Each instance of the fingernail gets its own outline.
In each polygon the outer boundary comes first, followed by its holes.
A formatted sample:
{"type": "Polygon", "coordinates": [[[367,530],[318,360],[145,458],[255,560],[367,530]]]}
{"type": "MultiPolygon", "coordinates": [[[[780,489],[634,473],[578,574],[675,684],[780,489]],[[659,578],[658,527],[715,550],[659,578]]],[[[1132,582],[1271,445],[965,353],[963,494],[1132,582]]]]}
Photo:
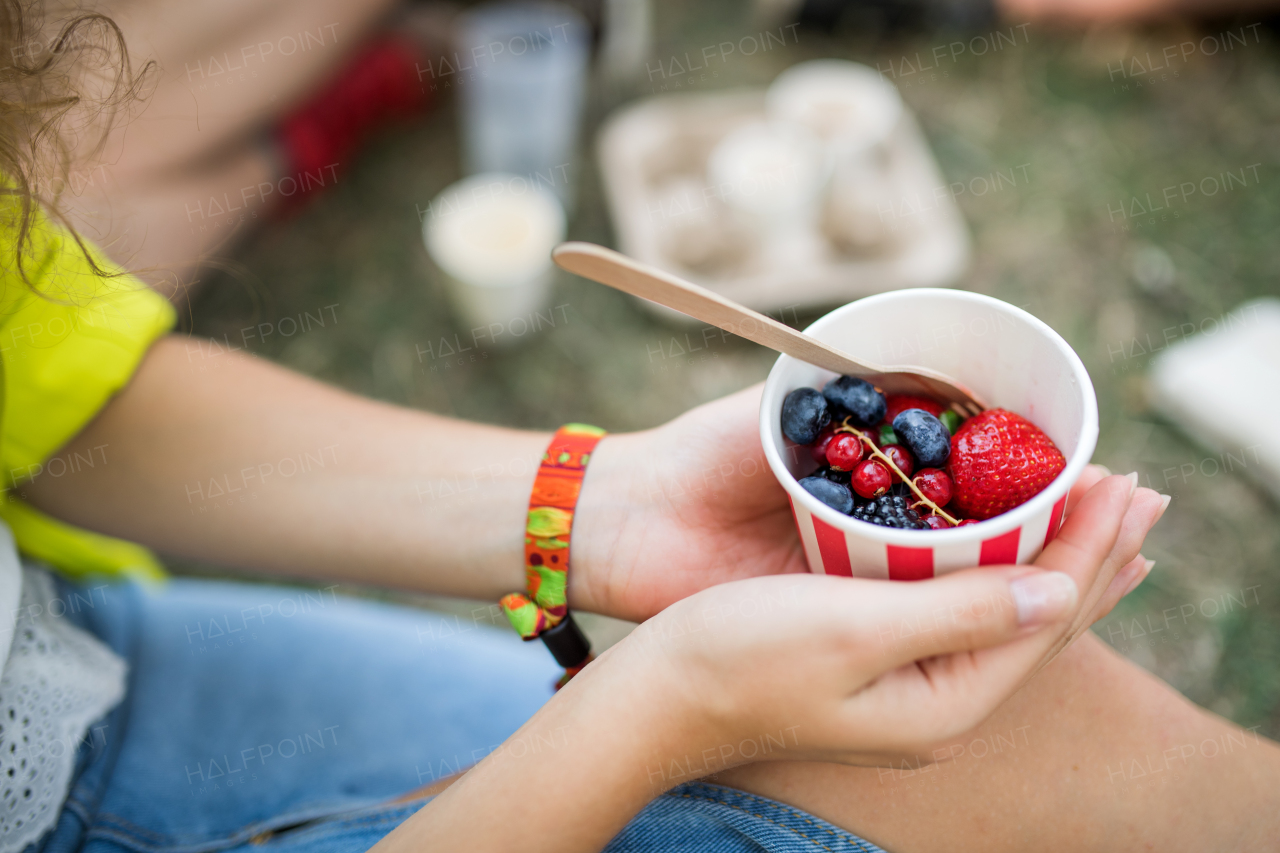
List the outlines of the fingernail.
{"type": "Polygon", "coordinates": [[[1113,475],[1110,469],[1104,465],[1094,463],[1096,468],[1103,472],[1104,477],[1113,475]]]}
{"type": "Polygon", "coordinates": [[[1160,514],[1162,515],[1169,505],[1172,499],[1172,495],[1161,495],[1161,503],[1160,514]]]}
{"type": "Polygon", "coordinates": [[[1130,482],[1130,495],[1136,490],[1138,483],[1138,473],[1135,471],[1125,476],[1130,482]]]}
{"type": "Polygon", "coordinates": [[[1020,577],[1011,582],[1010,587],[1016,606],[1019,626],[1047,624],[1065,615],[1074,608],[1078,598],[1078,591],[1075,583],[1068,574],[1055,572],[1038,572],[1020,577]]]}
{"type": "Polygon", "coordinates": [[[1122,597],[1126,596],[1139,586],[1146,578],[1150,573],[1155,564],[1154,560],[1145,560],[1144,569],[1131,582],[1122,594],[1122,597]]]}

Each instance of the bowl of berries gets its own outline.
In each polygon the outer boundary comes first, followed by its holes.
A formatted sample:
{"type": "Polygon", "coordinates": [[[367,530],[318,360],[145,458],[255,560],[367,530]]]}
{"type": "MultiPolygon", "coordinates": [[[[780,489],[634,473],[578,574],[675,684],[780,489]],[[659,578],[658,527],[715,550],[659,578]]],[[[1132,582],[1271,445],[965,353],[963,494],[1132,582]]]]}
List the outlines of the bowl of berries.
{"type": "Polygon", "coordinates": [[[1092,457],[1098,434],[1097,398],[1085,367],[1068,343],[1037,317],[997,299],[965,291],[921,288],[889,292],[854,301],[818,319],[805,332],[858,358],[886,365],[927,367],[956,378],[992,407],[973,416],[923,396],[888,392],[860,378],[836,374],[783,354],[766,380],[761,409],[761,438],[769,466],[789,495],[809,567],[815,573],[907,580],[922,579],[971,566],[1031,562],[1056,534],[1062,520],[1068,490],[1092,457]]]}

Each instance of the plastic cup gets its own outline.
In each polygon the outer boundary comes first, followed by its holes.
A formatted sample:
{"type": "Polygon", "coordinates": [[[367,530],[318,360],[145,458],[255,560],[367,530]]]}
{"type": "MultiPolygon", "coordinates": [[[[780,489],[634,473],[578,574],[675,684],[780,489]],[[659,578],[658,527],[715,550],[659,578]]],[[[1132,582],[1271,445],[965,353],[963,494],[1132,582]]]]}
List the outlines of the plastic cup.
{"type": "Polygon", "coordinates": [[[469,63],[469,77],[458,85],[465,171],[469,173],[502,172],[518,174],[550,187],[566,207],[572,206],[572,175],[584,97],[590,41],[589,27],[581,15],[572,8],[554,3],[511,3],[486,4],[461,15],[458,31],[459,63],[469,63]]]}
{"type": "MultiPolygon", "coordinates": [[[[550,252],[565,237],[565,214],[554,194],[519,175],[497,173],[472,176],[448,187],[433,200],[423,221],[424,244],[435,263],[445,274],[446,289],[456,314],[473,329],[502,327],[537,312],[548,304],[554,271],[550,252]]],[[[492,340],[514,341],[515,335],[490,334],[492,340]]]]}
{"type": "Polygon", "coordinates": [[[781,434],[780,416],[783,399],[791,390],[806,386],[820,388],[836,374],[784,355],[779,358],[765,383],[760,416],[761,439],[769,466],[789,495],[810,570],[816,573],[913,581],[972,566],[1031,562],[1060,529],[1068,489],[1091,459],[1098,435],[1097,399],[1086,369],[1074,351],[1055,331],[1031,314],[997,299],[964,291],[921,288],[883,293],[850,303],[818,319],[805,332],[852,355],[882,364],[924,366],[943,371],[969,386],[992,406],[1004,408],[1028,418],[1052,439],[1068,461],[1063,472],[1040,493],[1014,510],[971,526],[925,531],[883,528],[845,516],[814,498],[796,482],[817,468],[807,448],[792,444],[781,434]]]}

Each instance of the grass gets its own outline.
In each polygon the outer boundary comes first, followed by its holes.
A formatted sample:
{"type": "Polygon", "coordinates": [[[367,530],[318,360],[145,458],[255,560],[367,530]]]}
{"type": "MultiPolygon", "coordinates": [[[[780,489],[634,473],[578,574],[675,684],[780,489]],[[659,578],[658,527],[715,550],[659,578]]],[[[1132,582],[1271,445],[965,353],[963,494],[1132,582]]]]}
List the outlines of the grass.
{"type": "MultiPolygon", "coordinates": [[[[1274,129],[1280,125],[1280,53],[1270,32],[1244,23],[1214,30],[1233,49],[1209,55],[1206,41],[1184,57],[1179,46],[1205,35],[1172,29],[1132,33],[1056,34],[1005,25],[999,51],[950,55],[951,36],[922,36],[880,43],[800,31],[784,48],[723,60],[695,89],[764,84],[789,64],[824,55],[892,68],[904,97],[921,121],[947,179],[967,188],[956,197],[973,232],[975,261],[960,286],[1022,305],[1058,330],[1081,353],[1098,389],[1103,431],[1095,459],[1175,497],[1144,551],[1158,563],[1149,580],[1096,629],[1105,640],[1203,705],[1274,737],[1280,736],[1280,589],[1276,579],[1280,521],[1276,505],[1238,473],[1206,474],[1208,454],[1146,408],[1141,383],[1150,355],[1144,342],[1217,317],[1247,299],[1275,293],[1280,264],[1274,236],[1280,228],[1274,129]],[[1170,186],[1189,182],[1207,189],[1175,197],[1160,211],[1141,213],[1170,186]],[[943,58],[932,72],[903,73],[902,58],[927,57],[940,45],[943,58]],[[1177,57],[1165,70],[1143,73],[1131,61],[1162,56],[1171,44],[1177,57]],[[1231,189],[1208,194],[1210,176],[1225,182],[1231,171],[1231,189]]],[[[460,174],[452,104],[446,103],[420,123],[380,138],[318,202],[293,219],[265,225],[232,253],[226,271],[211,275],[187,322],[193,332],[249,341],[249,350],[372,397],[485,422],[549,429],[570,418],[624,430],[655,425],[692,406],[762,379],[774,359],[754,345],[732,340],[696,353],[673,355],[669,340],[679,333],[612,291],[579,281],[557,281],[557,325],[510,348],[479,348],[460,357],[440,357],[440,340],[469,333],[455,324],[421,242],[419,210],[460,174]],[[310,331],[283,334],[296,318],[310,331]]],[[[656,56],[677,55],[761,31],[736,4],[658,4],[656,56]]],[[[594,163],[586,153],[571,236],[608,243],[612,239],[594,163]]],[[[623,98],[597,90],[589,111],[588,131],[623,98]]],[[[616,637],[624,627],[592,623],[596,631],[616,637]]]]}

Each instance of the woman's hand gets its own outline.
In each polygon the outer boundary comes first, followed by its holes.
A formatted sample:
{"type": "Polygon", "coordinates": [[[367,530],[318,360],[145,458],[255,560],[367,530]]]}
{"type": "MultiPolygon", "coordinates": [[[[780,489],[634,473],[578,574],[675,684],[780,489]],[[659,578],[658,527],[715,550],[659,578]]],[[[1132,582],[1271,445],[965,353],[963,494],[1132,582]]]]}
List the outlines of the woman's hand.
{"type": "Polygon", "coordinates": [[[1165,500],[1126,477],[1104,477],[1096,469],[1087,476],[1094,484],[1075,506],[1061,532],[1033,566],[985,567],[914,583],[804,575],[753,579],[716,587],[679,602],[645,624],[606,656],[637,672],[660,673],[661,693],[679,709],[674,715],[693,721],[673,756],[707,755],[722,763],[707,772],[759,759],[804,759],[876,764],[905,758],[929,761],[931,748],[974,727],[1111,606],[1148,568],[1138,550],[1146,533],[1164,511],[1165,500]],[[787,746],[748,755],[735,744],[776,744],[783,739],[787,746]]]}
{"type": "MultiPolygon", "coordinates": [[[[767,465],[759,437],[758,418],[761,384],[691,410],[659,428],[637,433],[610,435],[599,445],[589,468],[575,518],[569,598],[572,607],[635,621],[646,620],[683,598],[721,583],[766,575],[808,572],[787,496],[767,465]]],[[[1066,512],[1070,513],[1087,490],[1107,475],[1104,468],[1089,466],[1069,493],[1066,512]]],[[[1124,579],[1134,586],[1146,575],[1143,561],[1125,567],[1124,579]]],[[[1115,590],[1106,611],[1121,597],[1115,590]]]]}
{"type": "Polygon", "coordinates": [[[569,593],[570,606],[641,622],[683,598],[717,584],[763,575],[808,571],[786,494],[768,467],[758,434],[760,385],[691,410],[659,428],[638,433],[611,435],[600,443],[588,469],[574,523],[569,593]]]}
{"type": "MultiPolygon", "coordinates": [[[[1105,610],[1147,569],[1138,547],[1166,504],[1155,492],[1134,488],[1135,480],[1092,469],[1073,492],[1067,522],[1035,566],[984,567],[914,584],[800,574],[744,579],[707,589],[677,602],[644,624],[580,673],[506,743],[380,842],[376,853],[410,853],[424,848],[553,850],[563,853],[599,850],[653,797],[680,782],[760,759],[813,759],[861,764],[935,760],[931,749],[977,724],[1105,610]],[[573,805],[574,820],[563,820],[565,803],[573,805]]],[[[616,590],[639,589],[655,601],[680,589],[662,582],[663,567],[631,562],[616,590]]],[[[683,583],[707,585],[691,559],[683,583]]],[[[731,399],[714,405],[746,415],[748,406],[731,399]]],[[[710,506],[699,506],[701,518],[717,518],[710,506]]],[[[763,519],[774,516],[764,501],[757,511],[763,519]]],[[[769,571],[768,564],[757,564],[742,573],[769,571]]],[[[716,563],[719,574],[732,575],[734,568],[716,563]]],[[[746,514],[750,498],[733,505],[746,514]]]]}

